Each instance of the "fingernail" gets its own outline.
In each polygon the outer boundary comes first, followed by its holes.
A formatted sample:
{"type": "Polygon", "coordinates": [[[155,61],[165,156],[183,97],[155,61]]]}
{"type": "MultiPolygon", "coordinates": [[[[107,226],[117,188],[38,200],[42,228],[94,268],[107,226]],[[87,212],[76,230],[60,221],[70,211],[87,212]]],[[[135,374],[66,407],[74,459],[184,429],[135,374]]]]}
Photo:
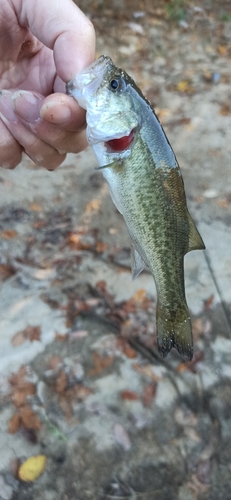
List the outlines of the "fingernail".
{"type": "Polygon", "coordinates": [[[12,96],[13,108],[15,114],[25,121],[32,123],[38,121],[40,118],[40,110],[43,100],[42,98],[30,92],[20,90],[15,92],[12,96]]]}
{"type": "Polygon", "coordinates": [[[71,119],[71,111],[66,105],[59,101],[52,101],[52,102],[44,104],[41,108],[40,110],[40,114],[41,118],[45,119],[50,122],[54,122],[56,124],[63,124],[67,122],[71,119]]]}
{"type": "Polygon", "coordinates": [[[17,118],[12,108],[12,92],[6,90],[2,90],[0,93],[0,114],[3,121],[5,122],[5,119],[11,122],[17,122],[17,118]]]}

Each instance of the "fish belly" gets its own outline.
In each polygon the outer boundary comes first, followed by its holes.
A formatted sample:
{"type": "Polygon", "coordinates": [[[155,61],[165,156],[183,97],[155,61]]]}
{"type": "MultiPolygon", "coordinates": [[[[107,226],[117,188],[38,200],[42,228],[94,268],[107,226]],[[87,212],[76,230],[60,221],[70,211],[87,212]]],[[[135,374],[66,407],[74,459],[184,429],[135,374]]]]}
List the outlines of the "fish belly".
{"type": "Polygon", "coordinates": [[[113,200],[125,219],[133,244],[145,265],[150,268],[156,284],[158,301],[156,315],[158,346],[162,355],[166,356],[172,347],[176,347],[179,352],[191,359],[193,354],[191,327],[189,313],[185,297],[183,260],[188,248],[189,234],[188,214],[182,180],[179,168],[172,168],[163,164],[163,168],[157,167],[153,158],[143,141],[138,139],[133,148],[131,156],[125,160],[121,166],[105,169],[103,173],[109,185],[113,200]]]}

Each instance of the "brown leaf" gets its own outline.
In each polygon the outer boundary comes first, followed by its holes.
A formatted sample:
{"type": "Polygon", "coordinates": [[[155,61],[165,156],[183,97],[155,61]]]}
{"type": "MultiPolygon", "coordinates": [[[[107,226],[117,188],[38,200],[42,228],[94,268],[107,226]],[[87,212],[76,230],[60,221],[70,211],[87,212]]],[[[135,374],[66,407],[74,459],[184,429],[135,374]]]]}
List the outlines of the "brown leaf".
{"type": "Polygon", "coordinates": [[[15,238],[17,236],[17,232],[14,230],[3,230],[1,233],[1,238],[7,240],[13,238],[15,238]]]}
{"type": "Polygon", "coordinates": [[[214,294],[211,294],[204,302],[204,306],[206,310],[209,310],[211,307],[213,303],[214,299],[214,294]]]}
{"type": "Polygon", "coordinates": [[[30,340],[30,342],[37,340],[39,341],[40,339],[41,331],[40,326],[27,326],[24,330],[17,332],[13,337],[11,343],[15,346],[22,344],[26,339],[30,340]]]}
{"type": "Polygon", "coordinates": [[[99,240],[96,244],[95,249],[97,253],[102,253],[106,250],[107,250],[109,245],[107,243],[100,241],[99,240]]]}
{"type": "Polygon", "coordinates": [[[153,382],[145,387],[142,398],[142,402],[144,407],[150,407],[156,394],[157,386],[157,382],[153,381],[153,382]]]}
{"type": "Polygon", "coordinates": [[[32,211],[37,212],[41,212],[43,208],[42,206],[36,203],[30,203],[30,205],[29,206],[32,211]]]}
{"type": "Polygon", "coordinates": [[[137,353],[136,352],[125,339],[119,338],[118,338],[117,342],[117,346],[128,358],[133,359],[137,357],[137,353]]]}
{"type": "Polygon", "coordinates": [[[161,377],[156,375],[153,371],[153,365],[150,364],[143,366],[137,363],[135,363],[131,366],[138,372],[146,377],[150,378],[152,380],[157,382],[161,380],[163,378],[161,377]]]}
{"type": "Polygon", "coordinates": [[[68,381],[66,373],[65,374],[64,370],[61,370],[56,380],[55,390],[59,393],[63,393],[67,387],[68,381]]]}
{"type": "Polygon", "coordinates": [[[21,424],[21,417],[19,413],[17,411],[8,421],[8,433],[12,434],[16,433],[19,429],[21,424]]]}
{"type": "Polygon", "coordinates": [[[0,282],[2,282],[6,280],[15,274],[15,270],[14,269],[11,265],[7,264],[1,264],[0,267],[0,282]]]}
{"type": "Polygon", "coordinates": [[[120,392],[120,397],[123,399],[131,401],[139,400],[140,398],[139,394],[131,390],[124,390],[120,392]]]}
{"type": "Polygon", "coordinates": [[[27,397],[35,394],[36,390],[36,388],[35,384],[28,382],[24,382],[20,387],[15,389],[12,395],[12,400],[13,404],[17,407],[20,407],[24,405],[27,401],[27,397]]]}
{"type": "Polygon", "coordinates": [[[26,429],[31,429],[38,430],[41,428],[41,424],[40,421],[35,413],[30,407],[31,406],[27,405],[20,408],[20,412],[22,423],[26,429]]]}
{"type": "Polygon", "coordinates": [[[105,369],[109,367],[113,362],[114,361],[114,357],[112,356],[100,357],[98,353],[94,352],[92,356],[93,358],[94,368],[89,371],[88,376],[90,377],[98,375],[105,369]]]}
{"type": "Polygon", "coordinates": [[[55,370],[61,365],[62,361],[60,356],[56,355],[49,358],[49,363],[48,361],[49,367],[51,370],[55,370]]]}
{"type": "Polygon", "coordinates": [[[61,341],[62,342],[67,340],[67,334],[60,334],[59,332],[55,332],[55,340],[61,341]]]}
{"type": "Polygon", "coordinates": [[[13,346],[16,346],[21,345],[24,341],[25,343],[26,338],[23,332],[24,331],[20,331],[18,332],[12,337],[11,342],[13,346]]]}

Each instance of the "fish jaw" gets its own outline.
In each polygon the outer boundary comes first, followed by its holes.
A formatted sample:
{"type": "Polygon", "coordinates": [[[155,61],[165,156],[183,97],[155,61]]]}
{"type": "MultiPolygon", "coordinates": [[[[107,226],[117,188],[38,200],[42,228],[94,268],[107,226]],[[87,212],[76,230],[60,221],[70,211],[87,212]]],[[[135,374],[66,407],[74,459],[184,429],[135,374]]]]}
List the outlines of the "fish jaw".
{"type": "Polygon", "coordinates": [[[116,95],[109,87],[110,78],[113,79],[113,75],[116,69],[109,57],[103,55],[91,65],[80,73],[72,80],[67,85],[67,93],[71,95],[78,101],[79,105],[87,111],[86,115],[87,127],[86,133],[88,142],[93,148],[101,166],[112,162],[116,159],[121,160],[129,155],[131,151],[131,147],[136,135],[136,131],[139,127],[139,120],[134,110],[130,96],[129,90],[124,82],[124,91],[116,95]]]}

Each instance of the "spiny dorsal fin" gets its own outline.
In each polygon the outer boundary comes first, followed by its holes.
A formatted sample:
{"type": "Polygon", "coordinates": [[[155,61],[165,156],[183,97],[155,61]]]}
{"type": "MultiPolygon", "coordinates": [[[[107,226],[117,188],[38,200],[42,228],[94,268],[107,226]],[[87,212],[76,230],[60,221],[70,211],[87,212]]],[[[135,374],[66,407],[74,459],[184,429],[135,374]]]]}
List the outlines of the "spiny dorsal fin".
{"type": "Polygon", "coordinates": [[[205,246],[203,241],[200,235],[190,214],[188,212],[189,231],[189,243],[187,252],[198,249],[205,249],[205,246]]]}

